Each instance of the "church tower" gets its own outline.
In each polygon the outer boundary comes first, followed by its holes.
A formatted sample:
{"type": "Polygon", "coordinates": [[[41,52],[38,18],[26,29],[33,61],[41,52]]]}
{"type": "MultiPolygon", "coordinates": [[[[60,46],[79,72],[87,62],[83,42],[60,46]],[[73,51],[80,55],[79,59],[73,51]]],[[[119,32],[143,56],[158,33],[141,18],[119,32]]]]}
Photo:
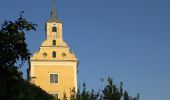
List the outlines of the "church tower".
{"type": "Polygon", "coordinates": [[[30,59],[29,66],[29,80],[34,84],[40,87],[47,92],[57,97],[57,98],[61,98],[63,97],[63,93],[67,93],[66,94],[68,98],[70,95],[70,90],[74,88],[77,90],[77,70],[78,60],[75,55],[70,49],[66,42],[63,39],[62,27],[62,23],[57,17],[56,8],[55,4],[53,4],[51,12],[51,17],[47,20],[45,28],[46,32],[46,38],[44,42],[42,44],[39,51],[36,51],[30,59]]]}

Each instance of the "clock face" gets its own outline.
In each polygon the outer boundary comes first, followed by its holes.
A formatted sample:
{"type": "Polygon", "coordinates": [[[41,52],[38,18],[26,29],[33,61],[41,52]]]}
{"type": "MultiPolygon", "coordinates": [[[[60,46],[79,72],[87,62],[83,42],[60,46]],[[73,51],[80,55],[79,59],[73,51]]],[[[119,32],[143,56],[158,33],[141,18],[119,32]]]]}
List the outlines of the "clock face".
{"type": "Polygon", "coordinates": [[[44,51],[43,56],[46,57],[47,55],[46,51],[45,53],[44,51]]]}

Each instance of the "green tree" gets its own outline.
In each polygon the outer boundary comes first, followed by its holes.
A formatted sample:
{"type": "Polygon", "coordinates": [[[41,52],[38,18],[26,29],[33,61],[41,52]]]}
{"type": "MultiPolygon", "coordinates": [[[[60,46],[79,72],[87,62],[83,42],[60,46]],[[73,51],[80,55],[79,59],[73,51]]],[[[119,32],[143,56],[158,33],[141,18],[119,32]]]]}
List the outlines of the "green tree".
{"type": "Polygon", "coordinates": [[[108,85],[106,85],[102,91],[102,99],[105,100],[120,100],[122,95],[122,83],[120,89],[117,88],[115,84],[113,84],[113,82],[111,78],[108,78],[108,85]]]}
{"type": "Polygon", "coordinates": [[[0,30],[0,47],[1,45],[0,52],[0,66],[3,67],[17,67],[13,65],[15,65],[17,61],[23,63],[24,63],[24,61],[28,60],[30,56],[29,50],[27,49],[27,45],[25,41],[25,32],[32,30],[36,30],[35,26],[37,25],[30,22],[29,22],[21,16],[14,22],[10,21],[5,21],[2,25],[1,29],[0,30]]]}
{"type": "Polygon", "coordinates": [[[24,19],[22,15],[15,21],[4,21],[0,29],[0,100],[51,100],[54,98],[53,97],[40,88],[26,81],[22,78],[22,73],[18,71],[18,68],[22,66],[22,64],[30,58],[30,54],[25,41],[25,33],[32,30],[36,30],[36,28],[35,28],[37,25],[27,21],[28,20],[24,19]]]}
{"type": "Polygon", "coordinates": [[[100,92],[100,90],[96,92],[93,90],[92,89],[90,93],[89,90],[86,89],[86,85],[84,82],[83,86],[83,90],[81,91],[80,92],[80,87],[77,91],[76,93],[74,89],[71,91],[71,95],[70,100],[139,100],[139,96],[135,97],[133,97],[129,96],[128,92],[123,90],[123,83],[121,82],[119,87],[114,84],[112,79],[110,78],[108,78],[106,86],[104,86],[104,87],[100,92]]]}
{"type": "Polygon", "coordinates": [[[98,100],[99,96],[99,93],[97,93],[93,90],[92,89],[90,93],[90,91],[86,89],[86,85],[87,84],[83,83],[83,89],[84,90],[80,91],[80,87],[77,91],[76,93],[75,89],[72,89],[71,94],[70,100],[98,100]]]}

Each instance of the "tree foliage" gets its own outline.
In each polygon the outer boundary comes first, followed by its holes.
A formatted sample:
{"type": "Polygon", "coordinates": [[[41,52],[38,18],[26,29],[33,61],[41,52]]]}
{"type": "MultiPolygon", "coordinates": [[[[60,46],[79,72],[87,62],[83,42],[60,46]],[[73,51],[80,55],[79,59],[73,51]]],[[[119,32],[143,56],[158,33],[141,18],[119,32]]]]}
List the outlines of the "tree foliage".
{"type": "Polygon", "coordinates": [[[23,79],[21,75],[15,67],[6,67],[4,68],[0,68],[0,100],[53,100],[53,97],[40,88],[23,79]]]}
{"type": "Polygon", "coordinates": [[[30,22],[29,22],[21,16],[15,21],[14,22],[10,21],[5,21],[2,25],[1,29],[0,30],[0,53],[0,65],[1,67],[10,66],[14,66],[15,63],[20,60],[22,64],[25,60],[28,60],[30,55],[28,48],[27,50],[27,45],[25,41],[25,32],[32,30],[36,30],[35,26],[37,25],[30,22]]]}
{"type": "Polygon", "coordinates": [[[21,65],[27,60],[29,60],[30,54],[25,41],[25,32],[31,31],[32,30],[36,30],[36,24],[34,24],[31,22],[29,22],[21,16],[15,21],[3,21],[5,22],[1,25],[0,32],[0,100],[51,100],[54,98],[53,97],[40,88],[26,81],[22,78],[22,76],[21,72],[18,71],[18,68],[21,67],[16,65],[18,65],[17,62],[19,62],[19,65],[21,65]]]}
{"type": "Polygon", "coordinates": [[[114,84],[112,79],[110,78],[108,78],[107,83],[106,87],[105,85],[103,89],[96,92],[93,90],[90,91],[86,89],[86,85],[84,82],[83,86],[83,90],[81,92],[79,88],[77,92],[75,92],[74,88],[71,92],[71,95],[70,100],[139,100],[139,94],[137,97],[133,97],[129,96],[128,92],[123,90],[123,83],[121,82],[119,87],[114,84]]]}

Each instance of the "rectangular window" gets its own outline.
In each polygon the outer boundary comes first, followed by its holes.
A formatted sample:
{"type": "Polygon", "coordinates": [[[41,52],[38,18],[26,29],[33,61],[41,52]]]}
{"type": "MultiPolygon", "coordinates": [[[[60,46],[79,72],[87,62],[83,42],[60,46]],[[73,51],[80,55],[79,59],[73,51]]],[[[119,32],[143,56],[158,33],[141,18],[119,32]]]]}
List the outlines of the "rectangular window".
{"type": "Polygon", "coordinates": [[[58,94],[51,94],[57,99],[58,99],[58,94]]]}
{"type": "Polygon", "coordinates": [[[56,46],[56,40],[53,40],[53,46],[56,46]]]}
{"type": "Polygon", "coordinates": [[[50,74],[50,83],[58,83],[58,74],[50,74]]]}
{"type": "Polygon", "coordinates": [[[60,99],[59,98],[57,93],[55,92],[50,92],[52,93],[48,93],[50,94],[56,98],[56,100],[60,99]]]}

